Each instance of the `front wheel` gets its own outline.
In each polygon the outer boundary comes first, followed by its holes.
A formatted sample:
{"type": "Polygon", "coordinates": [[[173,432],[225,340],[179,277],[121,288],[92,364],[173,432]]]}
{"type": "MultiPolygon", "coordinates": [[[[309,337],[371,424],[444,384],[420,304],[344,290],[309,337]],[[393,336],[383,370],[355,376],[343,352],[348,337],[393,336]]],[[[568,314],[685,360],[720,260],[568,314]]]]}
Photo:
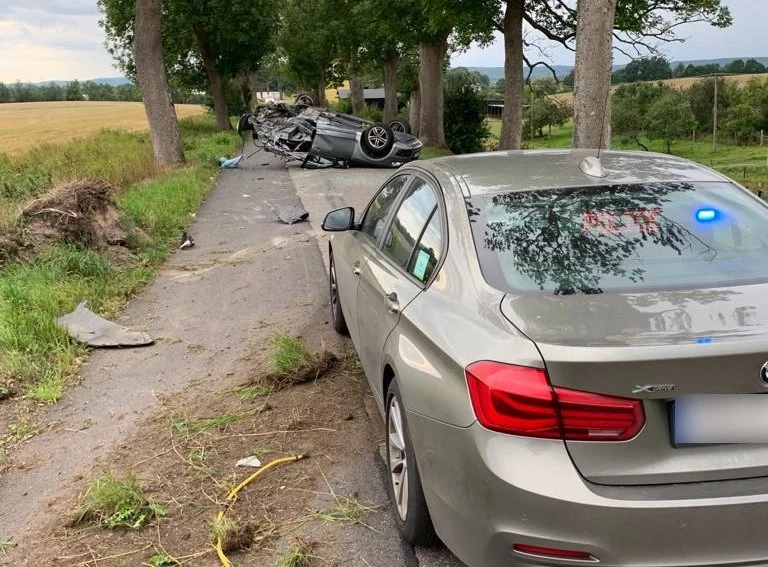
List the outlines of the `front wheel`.
{"type": "Polygon", "coordinates": [[[333,255],[330,255],[329,278],[329,286],[331,310],[332,322],[335,331],[343,335],[348,335],[349,333],[345,318],[342,310],[339,293],[338,283],[333,255]]]}
{"type": "Polygon", "coordinates": [[[395,522],[403,539],[414,545],[433,545],[437,539],[427,506],[411,441],[399,387],[394,378],[387,390],[386,429],[388,480],[388,490],[394,511],[395,522]]]}
{"type": "Polygon", "coordinates": [[[387,125],[380,123],[374,123],[369,126],[362,132],[361,141],[362,148],[365,154],[374,159],[383,157],[387,155],[391,149],[394,143],[394,133],[387,125]]]}

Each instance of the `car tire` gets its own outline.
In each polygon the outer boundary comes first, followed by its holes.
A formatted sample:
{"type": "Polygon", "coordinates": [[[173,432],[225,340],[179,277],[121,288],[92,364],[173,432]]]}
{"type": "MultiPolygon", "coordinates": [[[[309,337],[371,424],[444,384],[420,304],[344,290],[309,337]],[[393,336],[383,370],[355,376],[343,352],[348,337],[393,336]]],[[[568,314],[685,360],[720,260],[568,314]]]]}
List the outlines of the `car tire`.
{"type": "Polygon", "coordinates": [[[299,93],[296,97],[296,104],[300,104],[308,106],[315,106],[315,97],[310,93],[305,92],[299,93]]]}
{"type": "Polygon", "coordinates": [[[343,335],[349,335],[348,329],[341,305],[337,279],[336,274],[335,264],[332,251],[330,255],[329,278],[329,290],[332,322],[334,330],[343,335]]]}
{"type": "Polygon", "coordinates": [[[411,128],[409,122],[405,120],[399,119],[393,119],[387,123],[387,124],[393,132],[400,132],[408,134],[411,134],[411,128]]]}
{"type": "Polygon", "coordinates": [[[388,388],[386,396],[386,444],[387,486],[396,525],[403,539],[414,545],[433,545],[437,539],[425,499],[406,419],[405,411],[397,381],[393,379],[388,388]]]}
{"type": "Polygon", "coordinates": [[[388,126],[382,123],[374,123],[365,128],[362,133],[361,138],[361,145],[364,153],[369,157],[375,159],[383,157],[387,155],[391,149],[394,143],[394,133],[388,126]]]}

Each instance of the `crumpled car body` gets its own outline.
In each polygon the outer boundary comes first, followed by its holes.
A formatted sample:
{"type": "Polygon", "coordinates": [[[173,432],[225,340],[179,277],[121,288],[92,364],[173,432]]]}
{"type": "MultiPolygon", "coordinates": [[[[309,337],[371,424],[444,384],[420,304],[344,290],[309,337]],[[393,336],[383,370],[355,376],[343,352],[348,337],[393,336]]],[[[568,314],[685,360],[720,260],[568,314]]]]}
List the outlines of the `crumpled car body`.
{"type": "Polygon", "coordinates": [[[301,160],[306,167],[321,167],[359,165],[371,167],[397,167],[419,158],[423,144],[418,138],[405,132],[393,130],[390,126],[365,120],[351,115],[331,112],[317,107],[302,108],[296,113],[295,108],[282,105],[242,116],[238,128],[240,134],[252,129],[254,142],[266,151],[280,155],[289,160],[301,160]]]}

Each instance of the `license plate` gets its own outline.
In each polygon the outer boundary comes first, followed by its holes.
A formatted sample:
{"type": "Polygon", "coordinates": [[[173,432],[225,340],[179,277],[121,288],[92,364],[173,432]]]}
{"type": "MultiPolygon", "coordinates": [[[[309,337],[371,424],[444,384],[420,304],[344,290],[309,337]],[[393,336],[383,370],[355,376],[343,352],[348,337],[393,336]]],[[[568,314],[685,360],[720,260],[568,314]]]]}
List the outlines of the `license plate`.
{"type": "Polygon", "coordinates": [[[678,397],[671,405],[670,412],[673,445],[678,446],[708,444],[741,443],[768,443],[768,396],[755,394],[712,395],[695,395],[678,397]]]}

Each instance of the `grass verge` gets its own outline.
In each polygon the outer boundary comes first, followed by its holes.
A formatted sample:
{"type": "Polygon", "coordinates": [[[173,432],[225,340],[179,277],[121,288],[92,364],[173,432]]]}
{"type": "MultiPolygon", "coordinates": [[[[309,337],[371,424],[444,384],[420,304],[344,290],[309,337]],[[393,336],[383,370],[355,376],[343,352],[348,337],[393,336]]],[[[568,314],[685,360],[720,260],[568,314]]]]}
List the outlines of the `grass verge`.
{"type": "MultiPolygon", "coordinates": [[[[21,394],[38,401],[57,401],[67,378],[75,371],[86,350],[55,325],[55,318],[72,310],[80,301],[88,300],[92,309],[106,318],[111,317],[153,277],[155,268],[167,257],[207,192],[218,169],[216,156],[232,154],[239,141],[236,134],[216,132],[214,120],[206,115],[181,121],[187,164],[178,168],[158,168],[154,163],[149,135],[145,133],[104,132],[93,138],[58,146],[49,145],[12,159],[0,153],[0,210],[18,210],[23,202],[50,189],[54,183],[86,178],[109,181],[115,187],[117,204],[147,237],[130,244],[137,258],[126,266],[116,267],[101,253],[65,244],[56,245],[30,261],[7,264],[0,273],[0,386],[14,394],[21,394]]],[[[0,229],[14,222],[7,213],[0,220],[0,229]]]]}
{"type": "Polygon", "coordinates": [[[105,473],[90,484],[85,494],[82,509],[78,521],[96,521],[105,528],[112,529],[139,529],[150,523],[153,519],[167,515],[166,509],[156,502],[145,498],[143,494],[141,485],[135,477],[130,476],[124,481],[120,481],[113,473],[105,473]]]}

